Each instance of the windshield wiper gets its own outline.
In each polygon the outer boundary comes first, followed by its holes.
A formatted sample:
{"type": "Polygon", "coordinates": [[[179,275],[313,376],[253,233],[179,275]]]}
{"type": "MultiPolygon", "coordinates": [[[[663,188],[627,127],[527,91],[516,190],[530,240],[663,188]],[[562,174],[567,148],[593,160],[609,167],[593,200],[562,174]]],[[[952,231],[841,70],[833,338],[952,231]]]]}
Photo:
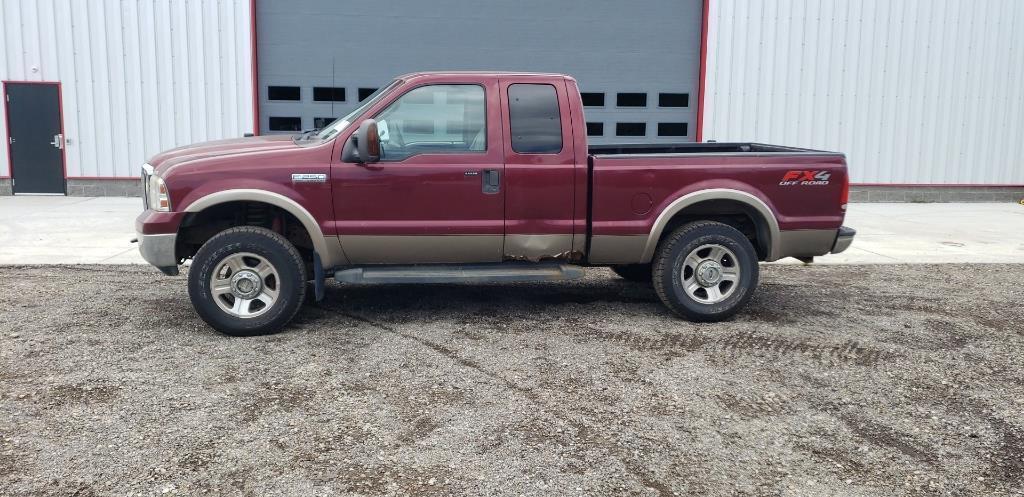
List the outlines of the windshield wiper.
{"type": "Polygon", "coordinates": [[[301,134],[296,137],[294,141],[304,141],[309,139],[313,135],[314,135],[320,131],[320,128],[316,128],[312,129],[301,131],[301,134]]]}

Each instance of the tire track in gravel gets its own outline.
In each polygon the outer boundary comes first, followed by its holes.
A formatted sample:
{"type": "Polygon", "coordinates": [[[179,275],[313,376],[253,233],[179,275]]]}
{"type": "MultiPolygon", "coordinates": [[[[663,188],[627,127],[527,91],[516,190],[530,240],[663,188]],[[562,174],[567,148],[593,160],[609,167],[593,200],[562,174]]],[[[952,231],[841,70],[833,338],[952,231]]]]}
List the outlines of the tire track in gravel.
{"type": "Polygon", "coordinates": [[[873,421],[862,416],[845,413],[840,413],[838,417],[850,430],[853,434],[873,444],[893,449],[913,459],[932,465],[937,463],[937,451],[934,447],[926,446],[920,442],[912,442],[910,438],[902,434],[892,427],[873,421]]]}
{"type": "Polygon", "coordinates": [[[792,355],[796,354],[809,355],[819,360],[830,360],[841,363],[848,363],[865,366],[871,366],[881,362],[890,362],[905,358],[902,354],[864,346],[856,341],[846,341],[840,345],[816,344],[803,340],[791,340],[783,338],[770,337],[753,333],[741,333],[727,338],[719,342],[722,349],[730,351],[746,352],[751,351],[761,351],[781,355],[792,355]]]}
{"type": "MultiPolygon", "coordinates": [[[[531,389],[511,381],[489,370],[479,363],[470,359],[460,356],[456,351],[437,343],[415,335],[401,331],[390,325],[348,312],[341,312],[341,315],[415,342],[444,356],[463,367],[474,370],[496,381],[507,388],[521,394],[548,414],[567,424],[580,427],[584,426],[581,422],[561,416],[553,406],[549,405],[535,392],[531,389]]],[[[615,457],[642,485],[655,491],[662,497],[670,497],[675,495],[667,484],[658,480],[638,463],[623,455],[620,448],[621,444],[604,443],[600,446],[615,457]]]]}
{"type": "Polygon", "coordinates": [[[672,333],[654,337],[627,332],[617,332],[607,333],[593,328],[585,331],[572,334],[577,337],[596,341],[616,343],[640,351],[669,351],[674,350],[688,352],[704,351],[710,353],[733,353],[748,354],[762,352],[782,356],[799,355],[810,356],[815,359],[865,366],[905,359],[907,355],[865,346],[856,341],[847,341],[839,345],[817,344],[808,341],[766,336],[752,332],[743,333],[721,337],[710,337],[699,334],[672,333]]]}
{"type": "Polygon", "coordinates": [[[1024,487],[1024,430],[1005,419],[984,400],[963,395],[947,387],[943,393],[941,405],[961,415],[984,421],[993,431],[997,440],[990,447],[990,451],[985,457],[989,472],[993,477],[985,480],[986,487],[993,490],[999,489],[995,484],[999,482],[1011,486],[1024,487]]]}

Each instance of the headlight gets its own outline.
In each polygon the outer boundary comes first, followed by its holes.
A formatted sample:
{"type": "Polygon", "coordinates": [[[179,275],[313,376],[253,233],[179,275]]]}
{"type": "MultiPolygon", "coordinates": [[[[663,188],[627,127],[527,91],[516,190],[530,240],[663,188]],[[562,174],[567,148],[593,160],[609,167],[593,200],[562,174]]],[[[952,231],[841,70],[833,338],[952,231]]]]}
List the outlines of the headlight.
{"type": "Polygon", "coordinates": [[[168,190],[163,179],[155,175],[149,176],[147,197],[148,199],[149,208],[155,211],[167,212],[170,211],[170,203],[168,190]]]}

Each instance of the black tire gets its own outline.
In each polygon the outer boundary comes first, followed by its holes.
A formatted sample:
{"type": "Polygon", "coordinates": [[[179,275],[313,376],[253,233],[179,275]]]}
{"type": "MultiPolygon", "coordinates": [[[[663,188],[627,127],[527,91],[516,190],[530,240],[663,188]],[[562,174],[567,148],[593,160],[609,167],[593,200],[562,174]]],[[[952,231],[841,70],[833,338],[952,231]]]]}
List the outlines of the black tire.
{"type": "Polygon", "coordinates": [[[611,269],[614,273],[626,280],[634,282],[647,283],[651,283],[652,279],[652,264],[631,264],[629,265],[622,265],[612,266],[611,269]]]}
{"type": "Polygon", "coordinates": [[[280,331],[296,314],[304,302],[307,289],[307,281],[305,265],[299,253],[289,241],[281,235],[265,228],[246,226],[228,229],[219,233],[206,242],[194,256],[188,277],[188,292],[194,307],[201,318],[216,330],[232,336],[250,336],[270,334],[280,331]],[[234,302],[234,295],[214,296],[210,280],[223,263],[234,254],[253,254],[266,260],[277,273],[273,279],[268,278],[278,295],[263,313],[253,317],[238,317],[224,310],[214,299],[221,298],[234,302]]]}
{"type": "MultiPolygon", "coordinates": [[[[656,293],[667,307],[680,316],[693,321],[711,322],[724,320],[736,314],[752,297],[759,279],[759,269],[756,251],[748,239],[736,229],[728,225],[710,221],[700,221],[687,224],[675,230],[660,242],[654,258],[653,282],[656,293]],[[734,281],[721,280],[718,284],[707,283],[715,288],[703,288],[699,283],[692,297],[684,287],[684,276],[691,284],[698,283],[693,267],[701,268],[700,273],[714,275],[714,268],[702,267],[715,259],[709,247],[719,246],[732,253],[724,256],[718,265],[719,275],[727,271],[739,273],[734,281]],[[695,260],[702,260],[701,264],[694,266],[685,259],[695,253],[695,260]],[[722,300],[715,302],[709,290],[721,294],[722,300]],[[701,293],[708,301],[701,301],[701,293]],[[729,270],[734,267],[739,270],[729,270]]],[[[720,280],[711,277],[708,282],[720,280]]]]}

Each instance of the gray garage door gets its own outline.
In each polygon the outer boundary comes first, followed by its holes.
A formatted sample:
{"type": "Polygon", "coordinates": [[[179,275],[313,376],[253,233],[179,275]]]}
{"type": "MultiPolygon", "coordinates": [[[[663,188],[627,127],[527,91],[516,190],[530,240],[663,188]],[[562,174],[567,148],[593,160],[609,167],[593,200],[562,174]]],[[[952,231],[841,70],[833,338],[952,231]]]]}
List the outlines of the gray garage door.
{"type": "Polygon", "coordinates": [[[586,118],[592,143],[646,143],[664,141],[693,141],[695,132],[702,0],[653,0],[630,2],[523,0],[500,2],[445,0],[406,0],[390,2],[340,2],[336,0],[258,0],[257,24],[262,131],[271,133],[314,128],[348,112],[365,96],[398,74],[432,70],[495,70],[568,73],[578,79],[587,106],[586,118]]]}

